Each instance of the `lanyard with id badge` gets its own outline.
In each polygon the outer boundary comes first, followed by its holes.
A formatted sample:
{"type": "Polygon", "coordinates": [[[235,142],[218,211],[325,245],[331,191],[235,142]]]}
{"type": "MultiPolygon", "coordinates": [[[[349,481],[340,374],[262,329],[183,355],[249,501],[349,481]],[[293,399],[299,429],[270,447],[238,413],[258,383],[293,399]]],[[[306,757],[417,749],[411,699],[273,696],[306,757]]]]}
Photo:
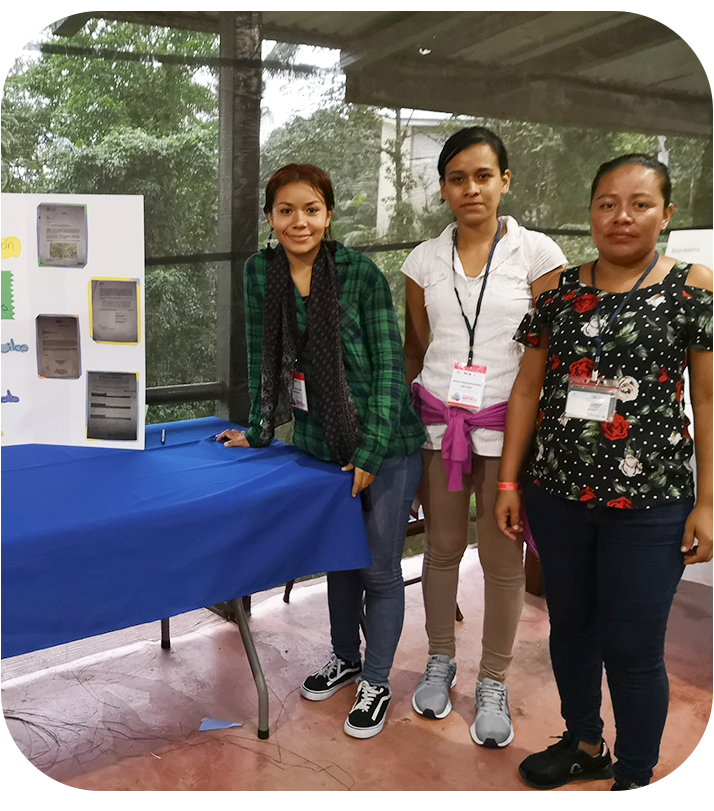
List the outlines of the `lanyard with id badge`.
{"type": "MultiPolygon", "coordinates": [[[[293,370],[292,375],[293,380],[291,394],[291,403],[292,407],[305,412],[309,412],[306,389],[306,382],[304,373],[293,370]]],[[[296,366],[308,340],[308,328],[306,328],[304,333],[296,350],[296,358],[295,360],[296,366]]]]}
{"type": "MultiPolygon", "coordinates": [[[[596,349],[593,371],[590,377],[570,376],[569,381],[564,417],[602,422],[611,422],[615,415],[619,391],[617,381],[607,379],[599,375],[599,367],[603,344],[603,337],[609,330],[656,264],[659,256],[656,252],[654,258],[604,326],[595,337],[596,349]]],[[[591,285],[596,290],[595,277],[596,259],[591,269],[591,285]]]]}
{"type": "Polygon", "coordinates": [[[457,406],[475,411],[480,410],[483,402],[487,371],[487,366],[473,364],[473,349],[477,324],[496,246],[500,238],[501,230],[501,223],[499,222],[497,231],[491,246],[480,292],[473,324],[471,324],[465,313],[456,285],[455,255],[458,230],[454,231],[452,250],[452,269],[454,277],[454,289],[469,336],[470,341],[468,357],[466,364],[458,361],[454,362],[447,398],[447,404],[451,406],[457,406]]]}

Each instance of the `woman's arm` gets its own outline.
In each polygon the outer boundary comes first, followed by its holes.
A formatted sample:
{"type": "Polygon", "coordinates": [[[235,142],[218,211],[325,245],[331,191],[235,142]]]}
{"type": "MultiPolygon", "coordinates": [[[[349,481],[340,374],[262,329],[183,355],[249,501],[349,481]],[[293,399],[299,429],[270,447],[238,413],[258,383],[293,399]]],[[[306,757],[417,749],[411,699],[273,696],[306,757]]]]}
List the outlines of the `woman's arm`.
{"type": "Polygon", "coordinates": [[[712,353],[701,350],[690,350],[689,359],[690,395],[694,417],[694,437],[696,465],[696,500],[695,505],[686,522],[682,547],[686,564],[705,562],[712,559],[712,442],[713,438],[712,425],[712,353]],[[693,546],[696,538],[697,545],[693,546]]]}
{"type": "MultiPolygon", "coordinates": [[[[524,458],[535,430],[541,390],[543,385],[548,348],[547,336],[541,336],[541,346],[537,348],[529,348],[525,350],[517,377],[510,395],[508,409],[503,448],[498,475],[498,482],[518,482],[524,458]]],[[[499,528],[505,536],[515,541],[517,532],[521,531],[520,520],[520,498],[518,490],[499,491],[494,511],[499,528]]]]}
{"type": "MultiPolygon", "coordinates": [[[[686,522],[682,547],[686,564],[709,561],[712,557],[712,352],[699,349],[690,349],[689,360],[690,398],[694,416],[694,436],[696,467],[696,503],[686,522]],[[695,538],[698,543],[694,546],[695,538]]],[[[688,285],[712,291],[712,271],[703,265],[692,265],[687,280],[688,285]]]]}
{"type": "MultiPolygon", "coordinates": [[[[545,369],[548,353],[548,335],[545,331],[539,336],[537,347],[527,347],[521,360],[520,368],[510,395],[502,454],[498,477],[499,482],[518,483],[525,455],[535,430],[539,401],[545,375],[545,369]]],[[[516,540],[516,535],[522,528],[520,524],[520,496],[518,490],[499,491],[494,509],[495,516],[500,529],[510,540],[516,540]]],[[[532,283],[531,288],[534,302],[542,292],[557,288],[563,267],[545,273],[532,283]]]]}
{"type": "Polygon", "coordinates": [[[406,380],[408,387],[419,374],[423,367],[423,362],[430,339],[430,328],[426,309],[423,289],[414,281],[406,276],[405,281],[405,298],[406,302],[404,355],[406,360],[406,380]]]}
{"type": "Polygon", "coordinates": [[[360,325],[371,368],[370,390],[366,407],[362,409],[363,416],[360,420],[360,427],[364,442],[355,452],[354,463],[357,484],[368,479],[358,471],[362,471],[373,476],[377,474],[388,451],[394,432],[398,428],[405,397],[405,361],[402,349],[401,337],[388,283],[381,271],[366,257],[358,255],[356,261],[362,263],[362,269],[367,280],[360,295],[359,311],[360,325]]]}
{"type": "Polygon", "coordinates": [[[544,274],[535,280],[531,285],[531,291],[534,302],[543,291],[556,289],[559,283],[561,273],[566,268],[562,267],[558,267],[544,274]]]}

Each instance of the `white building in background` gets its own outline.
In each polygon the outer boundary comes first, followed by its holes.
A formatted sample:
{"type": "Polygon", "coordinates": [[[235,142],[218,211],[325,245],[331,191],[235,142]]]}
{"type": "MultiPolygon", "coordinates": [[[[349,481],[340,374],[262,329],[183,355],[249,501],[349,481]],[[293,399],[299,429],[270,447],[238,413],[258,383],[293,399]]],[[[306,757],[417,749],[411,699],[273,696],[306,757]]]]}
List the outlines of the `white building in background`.
{"type": "MultiPolygon", "coordinates": [[[[416,182],[415,186],[404,198],[418,210],[422,210],[439,195],[439,182],[437,168],[437,160],[446,136],[438,130],[438,123],[451,116],[446,114],[426,111],[401,110],[401,126],[407,133],[402,145],[403,166],[416,182]]],[[[392,159],[384,150],[396,137],[396,123],[394,111],[383,117],[381,141],[383,149],[381,156],[378,192],[377,231],[379,237],[386,233],[393,213],[395,198],[394,175],[394,165],[392,159]]]]}

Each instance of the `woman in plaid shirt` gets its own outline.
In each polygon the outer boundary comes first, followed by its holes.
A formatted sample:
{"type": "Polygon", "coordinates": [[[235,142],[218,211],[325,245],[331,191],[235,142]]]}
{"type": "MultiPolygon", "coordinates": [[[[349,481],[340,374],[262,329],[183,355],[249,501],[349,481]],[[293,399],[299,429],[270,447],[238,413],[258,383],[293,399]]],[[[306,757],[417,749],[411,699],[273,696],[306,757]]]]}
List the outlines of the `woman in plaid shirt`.
{"type": "Polygon", "coordinates": [[[295,419],[293,442],[299,449],[352,473],[352,496],[361,496],[372,565],[366,569],[327,573],[332,649],[330,660],[302,683],[302,696],[313,701],[326,700],[344,686],[358,681],[356,701],[345,723],[345,733],[358,738],[370,738],[382,730],[391,695],[388,678],[403,624],[404,598],[401,558],[411,504],[421,476],[421,447],[426,434],[412,407],[406,383],[401,339],[386,278],[369,258],[326,238],[335,203],[330,178],[316,166],[291,164],[277,171],[268,181],[264,209],[279,245],[250,256],[245,266],[246,326],[251,406],[248,431],[228,430],[218,437],[226,446],[261,447],[273,441],[275,426],[295,419]],[[364,666],[360,654],[360,622],[366,639],[364,666]]]}

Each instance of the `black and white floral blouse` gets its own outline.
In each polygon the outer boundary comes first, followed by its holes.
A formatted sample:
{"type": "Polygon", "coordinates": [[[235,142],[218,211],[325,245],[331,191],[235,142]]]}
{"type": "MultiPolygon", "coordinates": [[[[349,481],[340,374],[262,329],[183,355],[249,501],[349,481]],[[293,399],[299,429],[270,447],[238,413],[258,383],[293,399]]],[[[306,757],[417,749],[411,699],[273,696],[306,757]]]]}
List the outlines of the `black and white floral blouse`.
{"type": "Polygon", "coordinates": [[[676,263],[662,282],[638,289],[605,335],[599,371],[602,376],[618,381],[619,398],[614,419],[606,423],[564,417],[569,375],[590,376],[594,366],[595,343],[594,338],[627,294],[598,290],[579,282],[579,266],[563,271],[558,289],[541,294],[513,337],[527,346],[539,347],[542,334],[547,330],[549,351],[537,427],[535,453],[525,478],[556,496],[620,509],[647,508],[693,497],[693,478],[689,462],[693,449],[683,402],[683,375],[690,349],[712,350],[712,293],[685,284],[691,264],[676,263]]]}

